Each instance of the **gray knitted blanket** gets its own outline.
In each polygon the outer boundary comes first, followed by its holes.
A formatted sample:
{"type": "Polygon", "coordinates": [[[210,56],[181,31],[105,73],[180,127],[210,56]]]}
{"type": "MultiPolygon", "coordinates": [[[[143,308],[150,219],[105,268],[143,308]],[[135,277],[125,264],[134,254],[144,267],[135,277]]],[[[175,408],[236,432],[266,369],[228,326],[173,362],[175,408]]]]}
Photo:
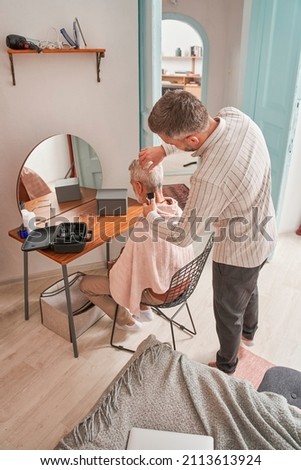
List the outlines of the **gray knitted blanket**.
{"type": "Polygon", "coordinates": [[[295,408],[289,405],[284,397],[270,392],[257,392],[250,383],[227,375],[220,371],[188,359],[186,355],[172,350],[169,344],[159,342],[152,334],[141,343],[138,349],[100,398],[85,419],[57,444],[56,449],[125,449],[129,432],[132,427],[140,427],[213,436],[216,450],[271,449],[301,449],[301,413],[295,408]]]}

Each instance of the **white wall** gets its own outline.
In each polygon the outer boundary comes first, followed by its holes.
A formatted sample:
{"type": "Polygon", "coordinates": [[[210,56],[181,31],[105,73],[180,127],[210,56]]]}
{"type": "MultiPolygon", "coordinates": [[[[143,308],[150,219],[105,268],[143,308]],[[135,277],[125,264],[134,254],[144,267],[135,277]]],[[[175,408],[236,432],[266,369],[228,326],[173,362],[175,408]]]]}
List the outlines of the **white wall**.
{"type": "MultiPolygon", "coordinates": [[[[138,16],[136,0],[28,0],[24,3],[17,0],[0,0],[0,62],[1,66],[0,83],[0,134],[1,168],[0,177],[1,199],[1,265],[0,282],[22,276],[22,258],[19,243],[8,237],[8,231],[21,223],[16,200],[16,180],[23,161],[37,143],[52,135],[66,133],[77,135],[87,141],[99,155],[104,177],[103,187],[128,186],[128,166],[130,161],[137,156],[139,147],[138,84],[138,16]],[[64,27],[71,33],[74,16],[79,18],[88,47],[106,48],[106,56],[101,62],[101,83],[96,82],[96,54],[65,55],[51,54],[39,54],[14,58],[17,85],[13,87],[5,41],[7,35],[13,33],[36,39],[46,39],[50,26],[59,29],[64,27]]],[[[58,268],[55,264],[34,252],[30,258],[30,272],[37,272],[58,268]]]]}
{"type": "Polygon", "coordinates": [[[54,187],[56,180],[64,178],[70,168],[70,160],[68,143],[66,134],[60,134],[46,139],[36,147],[35,147],[26,160],[24,164],[27,168],[30,168],[36,172],[50,187],[54,187]]]}
{"type": "MultiPolygon", "coordinates": [[[[199,35],[193,27],[181,21],[167,19],[162,21],[161,41],[162,49],[162,60],[161,64],[165,74],[173,74],[178,71],[183,71],[185,74],[188,71],[193,71],[193,67],[191,58],[191,46],[200,46],[203,50],[203,43],[199,35]],[[175,57],[177,48],[181,48],[181,57],[180,61],[175,57]]],[[[194,73],[197,74],[202,75],[202,58],[195,60],[194,67],[194,73]]]]}
{"type": "Polygon", "coordinates": [[[191,46],[202,46],[199,35],[191,26],[186,23],[176,20],[171,20],[167,19],[162,22],[161,41],[162,49],[162,56],[176,56],[176,49],[180,47],[182,57],[191,57],[191,46]]]}

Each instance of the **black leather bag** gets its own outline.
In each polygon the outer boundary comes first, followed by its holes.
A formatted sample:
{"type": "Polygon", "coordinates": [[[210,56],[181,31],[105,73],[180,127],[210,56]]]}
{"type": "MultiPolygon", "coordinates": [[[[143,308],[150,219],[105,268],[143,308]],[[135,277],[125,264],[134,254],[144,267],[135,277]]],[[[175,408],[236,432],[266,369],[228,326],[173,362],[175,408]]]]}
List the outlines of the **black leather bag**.
{"type": "Polygon", "coordinates": [[[24,242],[21,247],[22,251],[30,251],[47,249],[51,249],[57,253],[73,253],[80,252],[84,249],[86,242],[92,241],[92,231],[87,229],[86,223],[76,222],[67,223],[65,222],[55,226],[50,226],[43,228],[38,228],[30,232],[30,233],[24,242]]]}
{"type": "Polygon", "coordinates": [[[24,50],[29,49],[36,50],[41,53],[42,49],[32,42],[27,40],[24,36],[13,34],[11,34],[6,37],[6,44],[9,48],[17,50],[24,50]]]}

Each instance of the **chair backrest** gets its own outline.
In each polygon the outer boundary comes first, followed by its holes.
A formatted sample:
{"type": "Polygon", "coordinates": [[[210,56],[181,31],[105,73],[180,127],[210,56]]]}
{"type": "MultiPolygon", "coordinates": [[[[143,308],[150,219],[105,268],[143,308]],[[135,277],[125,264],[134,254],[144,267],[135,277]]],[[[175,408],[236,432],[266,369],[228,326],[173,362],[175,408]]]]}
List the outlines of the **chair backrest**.
{"type": "Polygon", "coordinates": [[[164,300],[158,307],[167,308],[178,305],[186,301],[191,296],[197,285],[213,245],[213,233],[209,239],[202,253],[177,271],[172,278],[164,300]]]}

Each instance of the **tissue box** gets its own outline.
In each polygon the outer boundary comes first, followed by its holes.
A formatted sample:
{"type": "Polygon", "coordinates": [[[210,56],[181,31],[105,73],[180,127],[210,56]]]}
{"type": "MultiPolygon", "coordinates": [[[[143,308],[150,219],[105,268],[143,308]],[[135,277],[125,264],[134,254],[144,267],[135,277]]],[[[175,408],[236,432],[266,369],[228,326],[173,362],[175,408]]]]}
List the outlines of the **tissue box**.
{"type": "Polygon", "coordinates": [[[97,214],[100,216],[109,216],[126,215],[128,210],[127,189],[101,189],[96,192],[97,208],[97,214]]]}
{"type": "Polygon", "coordinates": [[[55,184],[55,189],[58,203],[70,201],[77,200],[81,199],[81,195],[79,183],[78,178],[74,177],[75,178],[69,178],[58,180],[57,180],[55,184]]]}

